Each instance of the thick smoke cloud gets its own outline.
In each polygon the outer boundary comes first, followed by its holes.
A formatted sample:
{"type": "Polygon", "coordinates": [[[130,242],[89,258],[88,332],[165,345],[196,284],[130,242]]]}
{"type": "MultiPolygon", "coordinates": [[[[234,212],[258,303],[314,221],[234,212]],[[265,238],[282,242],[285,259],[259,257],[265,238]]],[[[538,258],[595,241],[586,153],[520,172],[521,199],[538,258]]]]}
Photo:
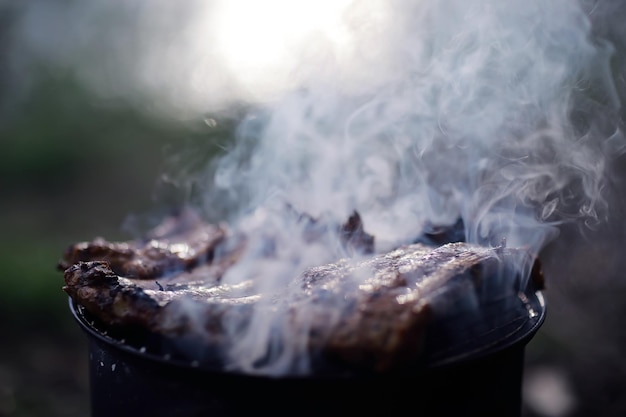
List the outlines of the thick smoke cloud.
{"type": "MultiPolygon", "coordinates": [[[[322,75],[305,79],[302,88],[250,114],[239,129],[240,145],[218,163],[206,204],[231,198],[233,221],[252,235],[290,229],[280,205],[286,204],[313,215],[341,221],[353,210],[359,210],[380,251],[413,240],[428,222],[451,224],[460,216],[466,224],[466,235],[471,242],[495,245],[504,238],[513,246],[526,246],[537,253],[559,233],[559,226],[570,221],[590,226],[605,219],[610,197],[604,194],[610,161],[622,151],[622,136],[615,118],[620,106],[611,65],[612,45],[593,38],[590,20],[584,9],[571,1],[468,2],[451,0],[438,2],[397,2],[389,7],[378,38],[361,42],[357,32],[354,50],[375,51],[375,55],[358,54],[358,65],[344,67],[341,60],[312,61],[311,66],[321,65],[322,75]],[[352,71],[361,81],[367,72],[369,82],[349,83],[344,76],[352,71]]],[[[284,264],[296,269],[331,259],[338,254],[316,250],[312,260],[298,243],[294,233],[284,233],[278,247],[284,264]]],[[[259,334],[271,337],[271,320],[263,316],[244,341],[267,340],[259,334]]],[[[263,348],[243,342],[236,351],[243,361],[263,348]]],[[[256,270],[254,260],[225,278],[235,280],[256,270]]],[[[279,288],[291,277],[271,268],[268,275],[279,288]]]]}
{"type": "Polygon", "coordinates": [[[226,190],[247,211],[277,197],[317,216],[331,209],[340,219],[356,208],[365,216],[365,222],[381,240],[405,241],[418,234],[426,221],[451,223],[460,215],[467,224],[469,240],[486,244],[505,236],[514,244],[540,248],[562,221],[582,218],[593,222],[605,215],[606,202],[602,194],[607,157],[616,151],[620,135],[613,124],[601,131],[594,117],[619,108],[610,67],[611,45],[592,40],[590,23],[583,9],[570,1],[509,3],[449,1],[437,2],[398,2],[389,7],[377,42],[355,35],[355,50],[373,49],[377,58],[349,69],[374,74],[369,82],[346,86],[342,77],[346,69],[341,62],[322,62],[326,72],[337,74],[337,78],[307,78],[305,87],[257,113],[241,126],[240,136],[245,144],[221,161],[217,173],[217,187],[226,190]],[[593,95],[599,95],[608,101],[600,104],[593,95]]]}

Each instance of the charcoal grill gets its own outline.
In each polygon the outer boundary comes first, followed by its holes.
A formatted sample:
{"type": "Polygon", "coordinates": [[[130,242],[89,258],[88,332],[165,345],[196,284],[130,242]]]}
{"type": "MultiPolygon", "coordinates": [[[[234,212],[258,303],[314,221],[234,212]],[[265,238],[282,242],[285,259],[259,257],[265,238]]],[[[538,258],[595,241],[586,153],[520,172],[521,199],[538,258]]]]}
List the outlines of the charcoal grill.
{"type": "Polygon", "coordinates": [[[203,362],[179,353],[169,341],[140,330],[119,330],[105,326],[70,299],[69,306],[74,317],[88,337],[89,373],[92,417],[114,416],[235,416],[268,414],[274,416],[301,416],[342,415],[379,416],[409,411],[415,416],[453,416],[470,415],[519,417],[521,406],[521,386],[525,347],[539,329],[545,318],[546,306],[541,292],[529,290],[486,307],[486,317],[496,315],[501,318],[489,326],[476,322],[466,324],[464,333],[452,338],[450,332],[460,327],[441,324],[430,330],[434,335],[423,360],[400,371],[382,374],[335,371],[304,376],[288,375],[277,377],[254,375],[220,369],[215,363],[203,362]],[[467,325],[479,330],[467,332],[467,325]]]}

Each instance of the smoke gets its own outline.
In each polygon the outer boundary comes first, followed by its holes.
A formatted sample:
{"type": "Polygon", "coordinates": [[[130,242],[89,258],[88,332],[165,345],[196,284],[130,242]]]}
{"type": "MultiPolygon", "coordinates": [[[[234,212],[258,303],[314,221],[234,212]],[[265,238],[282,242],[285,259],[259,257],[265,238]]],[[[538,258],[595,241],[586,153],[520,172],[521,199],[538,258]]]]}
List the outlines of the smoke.
{"type": "MultiPolygon", "coordinates": [[[[358,64],[347,69],[340,60],[324,60],[321,77],[307,79],[307,85],[253,114],[240,127],[238,137],[243,145],[218,162],[214,185],[219,193],[208,193],[207,206],[228,196],[241,217],[275,201],[285,201],[313,215],[331,215],[338,221],[355,209],[361,213],[368,231],[375,235],[379,252],[414,239],[428,222],[450,224],[462,217],[469,241],[491,245],[505,237],[511,246],[526,246],[536,252],[557,235],[563,222],[579,222],[584,228],[603,221],[609,212],[606,181],[611,158],[622,152],[621,134],[614,120],[621,103],[615,93],[611,67],[612,45],[592,37],[592,27],[583,9],[571,1],[480,2],[446,1],[438,2],[394,2],[375,39],[356,35],[355,49],[372,53],[356,53],[358,64]],[[359,82],[351,83],[349,73],[359,82]]],[[[307,264],[292,236],[284,246],[294,249],[289,258],[307,264]]],[[[249,358],[249,345],[240,345],[239,358],[249,358]]]]}
{"type": "MultiPolygon", "coordinates": [[[[251,109],[237,129],[234,146],[198,180],[207,216],[227,213],[232,226],[250,236],[248,253],[223,279],[229,285],[260,276],[264,293],[284,288],[301,269],[346,255],[329,234],[312,245],[301,237],[303,225],[288,214],[293,210],[339,225],[356,209],[381,252],[415,239],[428,224],[452,224],[461,217],[468,241],[491,246],[505,238],[510,246],[523,246],[535,253],[558,234],[558,227],[566,221],[592,225],[607,216],[606,176],[611,157],[621,151],[621,133],[615,122],[622,105],[614,85],[611,44],[595,37],[584,5],[570,0],[513,0],[505,2],[485,0],[305,2],[295,7],[289,2],[197,1],[39,1],[18,6],[10,68],[26,77],[34,62],[64,68],[102,97],[140,100],[160,112],[203,115],[243,102],[251,109]],[[267,241],[273,242],[271,260],[265,257],[267,241]]],[[[274,314],[257,316],[231,352],[244,369],[252,367],[278,339],[287,353],[275,362],[288,367],[306,345],[276,325],[282,311],[260,304],[259,310],[274,314]]]]}
{"type": "MultiPolygon", "coordinates": [[[[354,37],[349,62],[333,54],[306,55],[301,63],[308,71],[297,89],[249,114],[238,129],[238,145],[216,164],[204,207],[214,207],[217,201],[230,203],[231,220],[253,236],[287,229],[285,239],[277,239],[277,261],[289,266],[285,273],[253,271],[279,287],[286,284],[295,271],[339,256],[331,250],[318,250],[312,260],[280,207],[288,205],[302,212],[340,222],[356,209],[361,215],[368,231],[376,236],[377,250],[381,252],[415,239],[429,223],[452,224],[461,217],[468,241],[493,246],[505,238],[510,246],[525,247],[536,254],[559,233],[560,224],[576,222],[587,227],[603,221],[608,214],[606,178],[611,158],[624,151],[615,117],[621,105],[615,91],[611,67],[612,45],[593,38],[590,22],[582,6],[570,1],[520,1],[506,2],[449,0],[434,2],[399,1],[374,7],[386,12],[383,18],[373,19],[356,2],[346,9],[343,16],[354,37]]],[[[234,352],[243,363],[265,350],[246,342],[253,339],[270,345],[275,321],[262,318],[234,352]]],[[[238,270],[226,275],[226,281],[251,276],[238,270]]]]}
{"type": "MultiPolygon", "coordinates": [[[[340,60],[304,61],[303,65],[322,69],[320,77],[308,77],[301,88],[253,114],[240,126],[239,137],[243,145],[218,162],[215,185],[245,212],[278,198],[316,216],[331,211],[339,220],[356,208],[372,233],[391,246],[415,238],[427,221],[450,224],[462,216],[470,242],[487,243],[506,237],[513,245],[528,245],[537,251],[554,234],[559,223],[579,218],[592,223],[606,215],[606,202],[602,193],[608,154],[615,151],[620,131],[599,132],[594,118],[609,109],[619,108],[610,71],[611,45],[592,41],[590,23],[582,9],[570,1],[501,3],[485,1],[447,1],[435,2],[396,2],[386,7],[387,18],[380,21],[376,39],[361,34],[362,26],[355,25],[353,50],[371,53],[357,53],[357,64],[345,66],[340,60]],[[602,106],[588,96],[600,94],[609,101],[602,106]],[[351,74],[359,83],[345,82],[351,74]]],[[[355,18],[361,5],[355,4],[345,12],[346,19],[355,18]]],[[[210,193],[206,204],[223,199],[210,193]]]]}

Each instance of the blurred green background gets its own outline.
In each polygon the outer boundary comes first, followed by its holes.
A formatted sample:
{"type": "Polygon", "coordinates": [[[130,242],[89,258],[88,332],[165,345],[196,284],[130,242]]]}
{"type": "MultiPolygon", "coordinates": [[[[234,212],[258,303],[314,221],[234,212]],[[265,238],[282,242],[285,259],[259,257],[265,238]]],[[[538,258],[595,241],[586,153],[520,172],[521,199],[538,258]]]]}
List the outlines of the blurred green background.
{"type": "MultiPolygon", "coordinates": [[[[70,72],[42,66],[26,86],[16,86],[5,65],[0,67],[0,258],[0,416],[86,416],[89,412],[86,339],[70,315],[62,288],[62,274],[55,266],[67,245],[99,236],[112,240],[131,238],[158,204],[160,210],[186,196],[186,184],[173,188],[164,174],[196,169],[223,149],[231,136],[235,120],[213,116],[217,124],[205,123],[205,117],[184,119],[142,110],[136,103],[99,98],[80,86],[70,72]]],[[[524,415],[529,417],[556,416],[626,416],[626,333],[622,319],[626,314],[626,258],[623,251],[626,244],[626,172],[624,159],[616,161],[609,186],[614,197],[610,220],[581,236],[578,230],[563,229],[561,236],[542,253],[547,280],[548,320],[527,347],[524,415]]],[[[615,66],[617,85],[622,98],[626,97],[624,77],[625,42],[620,26],[601,30],[616,43],[615,66]]],[[[1,49],[8,32],[0,30],[0,58],[4,58],[1,49]]],[[[10,20],[0,13],[0,24],[10,20]]]]}
{"type": "Polygon", "coordinates": [[[62,290],[63,277],[56,265],[66,247],[74,243],[102,236],[112,240],[133,238],[143,224],[142,219],[152,217],[157,201],[161,211],[185,196],[163,196],[163,189],[169,189],[162,175],[194,168],[190,166],[171,167],[184,154],[189,164],[205,162],[220,150],[222,139],[230,136],[230,122],[218,119],[214,127],[201,120],[173,120],[144,113],[124,102],[104,102],[88,94],[69,78],[58,77],[55,73],[42,71],[38,80],[3,117],[0,127],[0,181],[2,193],[0,208],[0,268],[2,272],[0,301],[0,416],[88,416],[88,395],[85,340],[69,313],[66,297],[62,290]]]}

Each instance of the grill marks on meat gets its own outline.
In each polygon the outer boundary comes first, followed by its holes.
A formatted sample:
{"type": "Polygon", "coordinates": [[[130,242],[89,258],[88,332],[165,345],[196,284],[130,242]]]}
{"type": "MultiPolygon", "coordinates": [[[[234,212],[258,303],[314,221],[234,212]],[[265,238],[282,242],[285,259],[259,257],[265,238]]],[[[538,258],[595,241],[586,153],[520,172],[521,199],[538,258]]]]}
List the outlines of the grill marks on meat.
{"type": "Polygon", "coordinates": [[[197,332],[196,328],[190,327],[188,316],[181,315],[181,304],[189,301],[193,303],[197,311],[206,322],[204,325],[206,334],[189,335],[201,339],[211,338],[213,344],[222,344],[224,332],[220,324],[220,317],[227,312],[236,313],[236,310],[244,309],[259,298],[250,292],[251,286],[245,283],[237,286],[219,285],[216,273],[207,267],[201,267],[191,273],[184,272],[160,288],[149,288],[149,282],[121,277],[115,274],[105,261],[78,262],[64,272],[65,285],[63,289],[68,295],[106,325],[125,327],[136,326],[160,335],[175,337],[191,332],[197,332]]]}

